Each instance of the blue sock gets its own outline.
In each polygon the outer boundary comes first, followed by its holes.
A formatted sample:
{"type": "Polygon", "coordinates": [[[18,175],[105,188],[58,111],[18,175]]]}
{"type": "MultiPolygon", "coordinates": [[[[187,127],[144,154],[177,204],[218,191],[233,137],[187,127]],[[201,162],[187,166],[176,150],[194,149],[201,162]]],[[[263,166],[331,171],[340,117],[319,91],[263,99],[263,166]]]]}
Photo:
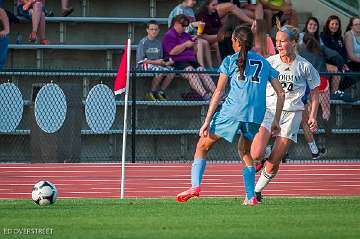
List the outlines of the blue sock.
{"type": "Polygon", "coordinates": [[[245,166],[247,167],[243,168],[243,176],[245,188],[246,194],[248,199],[251,199],[255,194],[254,195],[255,185],[255,176],[256,172],[254,167],[252,166],[245,166]]]}
{"type": "Polygon", "coordinates": [[[199,187],[201,183],[204,172],[206,165],[206,160],[204,159],[194,159],[194,161],[192,165],[191,178],[192,176],[192,187],[199,187]]]}

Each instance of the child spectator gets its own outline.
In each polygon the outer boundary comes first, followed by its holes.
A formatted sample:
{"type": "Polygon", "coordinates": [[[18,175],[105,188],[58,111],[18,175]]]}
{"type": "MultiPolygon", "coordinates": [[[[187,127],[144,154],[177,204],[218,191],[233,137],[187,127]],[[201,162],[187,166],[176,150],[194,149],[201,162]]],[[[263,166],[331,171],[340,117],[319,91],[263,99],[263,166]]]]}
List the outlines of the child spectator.
{"type": "Polygon", "coordinates": [[[42,1],[38,0],[18,0],[17,7],[18,15],[23,17],[29,20],[32,20],[32,31],[29,37],[29,41],[34,43],[39,37],[39,39],[40,44],[46,45],[50,43],[48,41],[45,37],[45,13],[43,12],[43,8],[44,6],[42,1]]]}
{"type": "Polygon", "coordinates": [[[218,33],[221,26],[221,21],[218,13],[216,7],[218,3],[218,0],[206,0],[200,7],[196,15],[196,20],[199,21],[204,22],[205,24],[204,28],[202,33],[199,26],[198,29],[198,33],[199,37],[204,39],[207,40],[210,45],[216,52],[217,63],[221,63],[221,59],[217,38],[217,33],[218,33]]]}
{"type": "Polygon", "coordinates": [[[6,64],[8,48],[8,35],[10,31],[9,22],[8,16],[3,8],[3,0],[0,0],[0,19],[2,27],[1,31],[0,32],[0,70],[3,69],[4,65],[6,64]]]}
{"type": "Polygon", "coordinates": [[[360,72],[360,17],[358,16],[354,16],[356,17],[351,17],[344,36],[345,45],[349,62],[347,64],[349,68],[351,71],[360,72]]]}
{"type": "MultiPolygon", "coordinates": [[[[172,58],[174,62],[174,66],[176,70],[196,71],[204,71],[205,69],[197,63],[195,56],[194,47],[196,43],[197,37],[192,36],[185,31],[186,27],[188,27],[190,23],[189,19],[183,14],[181,14],[176,16],[173,20],[173,25],[165,34],[162,42],[164,51],[165,59],[172,58]]],[[[187,79],[192,89],[193,89],[205,100],[209,100],[216,87],[210,76],[206,74],[188,73],[190,74],[180,74],[186,79],[187,79]]]]}
{"type": "MultiPolygon", "coordinates": [[[[159,33],[159,26],[157,22],[151,19],[147,24],[146,28],[147,36],[140,40],[137,50],[136,55],[136,62],[140,68],[149,70],[154,71],[163,71],[172,70],[174,69],[170,66],[171,62],[166,62],[163,58],[163,51],[161,42],[156,38],[159,33]]],[[[145,98],[149,100],[166,100],[165,91],[173,79],[176,74],[170,73],[167,74],[161,73],[154,76],[151,86],[151,92],[147,93],[145,98]],[[158,88],[162,80],[162,83],[160,89],[158,88]]]]}
{"type": "Polygon", "coordinates": [[[222,26],[219,31],[218,36],[218,41],[221,58],[223,60],[226,56],[231,55],[235,53],[232,47],[232,39],[231,41],[233,31],[241,22],[237,15],[233,14],[228,14],[225,18],[222,26]]]}

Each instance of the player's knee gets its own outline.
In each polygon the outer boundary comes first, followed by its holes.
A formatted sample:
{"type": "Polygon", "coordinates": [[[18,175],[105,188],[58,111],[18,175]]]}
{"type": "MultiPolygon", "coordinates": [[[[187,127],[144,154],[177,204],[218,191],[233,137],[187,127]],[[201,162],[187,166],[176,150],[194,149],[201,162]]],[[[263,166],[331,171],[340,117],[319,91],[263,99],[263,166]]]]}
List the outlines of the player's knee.
{"type": "Polygon", "coordinates": [[[197,143],[196,151],[207,152],[209,151],[211,146],[207,141],[203,140],[199,140],[198,145],[197,143]]]}

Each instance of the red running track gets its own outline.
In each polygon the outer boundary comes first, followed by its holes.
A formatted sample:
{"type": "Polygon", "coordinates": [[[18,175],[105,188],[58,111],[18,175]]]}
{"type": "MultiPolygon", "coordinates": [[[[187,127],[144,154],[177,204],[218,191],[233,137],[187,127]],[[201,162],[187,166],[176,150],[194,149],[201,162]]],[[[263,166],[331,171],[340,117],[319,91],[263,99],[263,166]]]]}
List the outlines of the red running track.
{"type": "MultiPolygon", "coordinates": [[[[49,180],[57,186],[60,198],[115,198],[120,196],[120,182],[121,164],[0,164],[0,198],[30,198],[32,186],[40,180],[49,180]]],[[[290,164],[281,166],[279,174],[264,192],[264,195],[277,196],[360,196],[360,163],[330,164],[306,164],[302,165],[290,164]]],[[[191,164],[126,164],[125,197],[138,198],[149,198],[172,197],[189,187],[191,164]]],[[[242,169],[240,164],[208,164],[202,185],[202,196],[213,197],[229,197],[244,196],[242,177],[242,169]]]]}

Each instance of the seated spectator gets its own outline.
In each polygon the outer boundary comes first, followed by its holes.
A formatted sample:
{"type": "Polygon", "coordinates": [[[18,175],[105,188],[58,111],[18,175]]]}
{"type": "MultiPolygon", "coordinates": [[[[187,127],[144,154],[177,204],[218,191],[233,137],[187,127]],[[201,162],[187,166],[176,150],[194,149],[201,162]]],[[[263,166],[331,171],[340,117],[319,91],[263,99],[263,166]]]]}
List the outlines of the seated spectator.
{"type": "Polygon", "coordinates": [[[341,26],[341,22],[339,17],[335,15],[331,15],[333,16],[329,16],[320,35],[320,37],[325,46],[336,51],[343,57],[344,61],[346,61],[347,57],[346,49],[344,43],[342,36],[341,26]]]}
{"type": "MultiPolygon", "coordinates": [[[[165,34],[162,42],[164,51],[165,59],[171,59],[175,62],[174,66],[176,70],[197,71],[204,71],[205,69],[197,63],[195,56],[194,47],[196,43],[197,37],[192,36],[184,31],[188,27],[190,23],[188,19],[184,14],[180,14],[175,17],[173,21],[173,25],[165,34]]],[[[180,74],[186,79],[187,79],[192,89],[193,89],[205,100],[209,100],[216,87],[210,76],[206,74],[188,73],[190,74],[180,74]]]]}
{"type": "MultiPolygon", "coordinates": [[[[163,58],[163,51],[161,42],[156,38],[159,33],[159,26],[157,22],[152,20],[147,23],[146,32],[147,30],[147,36],[140,40],[137,48],[136,55],[136,60],[138,67],[144,70],[159,71],[164,71],[173,70],[172,66],[168,66],[173,62],[166,62],[163,58]]],[[[155,76],[152,81],[151,88],[151,92],[147,93],[145,98],[149,100],[166,100],[166,96],[164,92],[170,84],[176,74],[170,73],[166,74],[164,73],[160,73],[155,76]],[[162,81],[161,87],[159,88],[161,81],[162,81]]]]}
{"type": "Polygon", "coordinates": [[[266,23],[265,25],[264,20],[256,20],[252,26],[252,30],[254,34],[254,45],[253,50],[259,54],[266,58],[272,55],[275,55],[276,53],[273,41],[269,35],[265,33],[266,23]]]}
{"type": "MultiPolygon", "coordinates": [[[[172,22],[174,18],[175,17],[180,14],[184,14],[188,19],[190,23],[188,27],[186,28],[186,32],[192,35],[196,35],[196,28],[197,28],[199,24],[203,24],[204,23],[200,21],[196,21],[195,15],[193,9],[192,9],[195,5],[196,4],[196,0],[182,0],[180,4],[175,7],[170,13],[168,19],[168,24],[169,28],[172,27],[172,22]]],[[[204,67],[207,66],[212,67],[212,61],[210,51],[210,46],[208,41],[204,39],[200,38],[198,38],[196,48],[196,52],[197,60],[200,65],[204,67]]]]}
{"type": "Polygon", "coordinates": [[[61,0],[61,15],[64,17],[66,17],[70,15],[74,10],[72,7],[69,7],[69,0],[61,0]]]}
{"type": "MultiPolygon", "coordinates": [[[[320,37],[325,46],[329,48],[338,52],[343,58],[344,62],[347,62],[347,54],[344,42],[342,35],[341,26],[341,22],[339,17],[335,15],[328,16],[328,18],[324,26],[323,31],[320,35],[320,37]]],[[[332,85],[332,91],[335,92],[331,95],[331,99],[338,100],[342,100],[345,95],[343,91],[351,86],[354,81],[351,77],[347,77],[340,82],[334,81],[335,85],[332,85]]],[[[327,70],[330,72],[338,72],[336,67],[328,65],[327,70]]],[[[343,68],[339,71],[348,71],[349,69],[346,63],[343,68]]]]}
{"type": "Polygon", "coordinates": [[[349,60],[347,64],[350,70],[356,72],[360,72],[360,16],[356,16],[351,18],[347,27],[346,32],[344,36],[345,47],[346,47],[348,59],[349,60]]]}
{"type": "Polygon", "coordinates": [[[324,45],[320,37],[319,26],[319,22],[317,18],[315,17],[309,17],[306,22],[304,27],[303,32],[300,33],[299,38],[299,44],[302,44],[303,42],[303,38],[306,33],[310,33],[313,34],[316,40],[319,41],[319,42],[321,46],[324,45]]]}
{"type": "Polygon", "coordinates": [[[218,33],[218,41],[221,58],[223,60],[226,56],[231,55],[235,53],[232,46],[232,34],[236,26],[240,25],[241,23],[240,19],[234,14],[228,14],[225,18],[224,22],[218,33]]]}
{"type": "Polygon", "coordinates": [[[244,9],[245,13],[250,17],[256,20],[265,20],[265,23],[269,23],[265,25],[265,32],[270,32],[271,30],[272,25],[271,24],[273,15],[272,10],[268,9],[264,9],[262,4],[261,2],[257,0],[253,1],[244,0],[240,0],[239,3],[241,9],[244,9]]]}
{"type": "Polygon", "coordinates": [[[8,36],[10,31],[9,22],[8,16],[3,8],[3,0],[0,0],[0,20],[2,28],[0,32],[0,70],[3,69],[4,65],[6,64],[8,49],[8,36]]]}
{"type": "Polygon", "coordinates": [[[226,16],[231,13],[236,15],[240,20],[241,22],[245,23],[252,24],[255,18],[249,17],[243,9],[240,9],[240,6],[239,1],[227,0],[218,0],[217,11],[221,19],[222,19],[226,16]]]}
{"type": "Polygon", "coordinates": [[[265,10],[271,10],[273,14],[273,19],[270,26],[275,25],[274,19],[277,17],[280,19],[282,25],[287,24],[287,25],[298,26],[298,18],[297,13],[292,7],[292,5],[291,0],[258,0],[263,6],[264,11],[265,10]]]}
{"type": "Polygon", "coordinates": [[[34,43],[39,37],[39,43],[45,45],[49,44],[49,43],[45,36],[45,14],[43,11],[43,2],[39,0],[18,0],[17,7],[18,15],[23,17],[29,20],[32,20],[32,31],[29,37],[29,41],[34,43]]]}
{"type": "Polygon", "coordinates": [[[216,8],[218,1],[216,0],[206,0],[200,7],[196,15],[196,20],[199,21],[206,23],[203,29],[203,32],[201,32],[201,27],[198,27],[198,33],[199,37],[204,39],[207,40],[213,50],[214,49],[216,52],[216,56],[218,65],[221,61],[221,59],[217,38],[217,34],[221,26],[221,21],[216,8]]]}

